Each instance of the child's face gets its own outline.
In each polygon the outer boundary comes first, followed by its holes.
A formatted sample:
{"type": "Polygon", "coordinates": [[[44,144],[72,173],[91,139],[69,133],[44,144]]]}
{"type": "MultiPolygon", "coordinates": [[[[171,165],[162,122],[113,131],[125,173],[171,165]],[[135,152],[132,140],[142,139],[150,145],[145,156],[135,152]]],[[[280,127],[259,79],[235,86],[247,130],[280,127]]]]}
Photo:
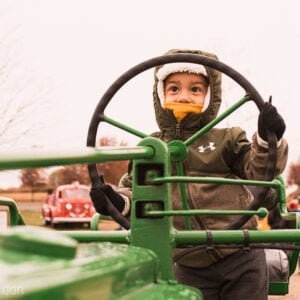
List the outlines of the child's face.
{"type": "Polygon", "coordinates": [[[167,77],[164,84],[164,88],[165,102],[169,102],[197,104],[204,104],[205,96],[206,96],[208,87],[204,77],[202,75],[184,72],[174,73],[167,77]]]}

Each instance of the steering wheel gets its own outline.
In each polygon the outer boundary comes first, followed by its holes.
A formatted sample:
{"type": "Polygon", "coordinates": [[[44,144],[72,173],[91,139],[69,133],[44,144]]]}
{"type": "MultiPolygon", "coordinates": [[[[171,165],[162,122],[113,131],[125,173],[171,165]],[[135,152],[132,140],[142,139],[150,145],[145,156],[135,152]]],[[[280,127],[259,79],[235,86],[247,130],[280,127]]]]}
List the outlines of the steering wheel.
{"type": "MultiPolygon", "coordinates": [[[[229,66],[217,60],[196,54],[192,54],[179,53],[155,57],[139,64],[130,69],[122,75],[109,87],[100,100],[91,119],[88,132],[87,142],[87,146],[94,147],[96,142],[96,137],[99,124],[104,120],[104,110],[118,90],[131,79],[144,71],[154,67],[160,65],[178,62],[185,62],[199,64],[215,69],[227,75],[240,85],[245,91],[246,95],[249,96],[252,101],[254,101],[260,111],[264,103],[264,102],[261,96],[248,80],[239,73],[229,66]]],[[[269,181],[273,180],[274,176],[277,157],[277,139],[275,133],[271,132],[267,132],[268,144],[269,144],[267,166],[264,180],[269,181]]],[[[128,220],[115,208],[108,198],[105,198],[107,210],[113,219],[126,229],[129,229],[130,225],[128,220]]],[[[88,167],[92,187],[101,187],[104,183],[99,175],[95,164],[89,164],[88,167]]],[[[249,210],[254,210],[259,208],[260,204],[268,193],[269,188],[264,188],[260,194],[257,200],[253,201],[248,209],[249,210]]],[[[239,217],[229,226],[225,229],[235,229],[239,228],[249,220],[251,216],[246,215],[239,217]]]]}

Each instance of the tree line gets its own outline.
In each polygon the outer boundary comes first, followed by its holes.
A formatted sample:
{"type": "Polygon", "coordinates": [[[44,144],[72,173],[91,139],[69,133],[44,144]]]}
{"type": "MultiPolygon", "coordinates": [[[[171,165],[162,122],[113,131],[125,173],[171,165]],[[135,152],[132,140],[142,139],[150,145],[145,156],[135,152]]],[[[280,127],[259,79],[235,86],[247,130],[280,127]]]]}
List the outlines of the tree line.
{"type": "Polygon", "coordinates": [[[293,185],[295,186],[295,190],[291,193],[288,196],[289,199],[294,199],[298,197],[300,197],[300,160],[298,160],[298,162],[291,163],[289,167],[288,173],[287,184],[289,185],[293,185]]]}

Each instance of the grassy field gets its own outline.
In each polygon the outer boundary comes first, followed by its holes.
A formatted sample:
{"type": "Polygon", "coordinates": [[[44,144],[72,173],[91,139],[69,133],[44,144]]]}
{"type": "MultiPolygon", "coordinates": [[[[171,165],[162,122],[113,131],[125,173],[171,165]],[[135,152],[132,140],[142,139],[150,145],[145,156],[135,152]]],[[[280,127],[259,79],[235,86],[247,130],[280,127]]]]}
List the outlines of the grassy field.
{"type": "Polygon", "coordinates": [[[21,211],[21,214],[24,219],[26,225],[43,226],[43,221],[41,216],[41,212],[37,211],[23,210],[25,211],[21,211]]]}
{"type": "MultiPolygon", "coordinates": [[[[41,208],[47,196],[47,193],[38,192],[33,194],[29,192],[12,192],[14,193],[6,192],[0,192],[0,197],[6,197],[15,200],[19,210],[26,224],[26,225],[43,226],[43,220],[41,214],[41,208]]],[[[120,227],[113,221],[106,220],[102,220],[99,225],[99,230],[114,230],[120,227]]],[[[68,224],[70,225],[65,227],[69,229],[80,227],[80,224],[76,225],[68,224]]]]}
{"type": "Polygon", "coordinates": [[[22,201],[29,202],[27,201],[36,202],[44,202],[47,196],[47,193],[45,192],[37,192],[33,193],[29,192],[0,192],[0,197],[7,197],[12,199],[16,201],[22,201]]]}
{"type": "MultiPolygon", "coordinates": [[[[41,218],[41,213],[37,211],[33,211],[23,210],[22,212],[21,210],[22,217],[23,217],[26,224],[27,225],[40,226],[44,226],[43,223],[42,216],[41,218]]],[[[99,225],[99,229],[102,230],[115,230],[119,228],[119,225],[112,221],[106,220],[102,220],[99,225]]],[[[82,229],[90,229],[87,227],[83,227],[82,225],[78,224],[69,224],[67,225],[61,226],[57,229],[63,229],[70,230],[75,229],[73,230],[82,229]]]]}
{"type": "MultiPolygon", "coordinates": [[[[17,205],[26,224],[27,225],[39,226],[43,226],[43,220],[41,214],[41,207],[42,203],[32,202],[17,202],[17,205]]],[[[101,220],[99,227],[100,230],[113,230],[118,229],[119,225],[113,221],[107,220],[101,220]]],[[[57,229],[65,229],[70,230],[75,229],[73,230],[82,229],[88,229],[85,225],[85,227],[81,225],[83,224],[78,224],[74,223],[76,224],[62,224],[57,227],[57,229]]]]}
{"type": "Polygon", "coordinates": [[[0,197],[5,197],[13,199],[16,203],[26,224],[28,225],[43,226],[43,221],[41,215],[41,207],[47,197],[47,193],[39,192],[34,193],[28,192],[6,192],[0,191],[0,197]]]}

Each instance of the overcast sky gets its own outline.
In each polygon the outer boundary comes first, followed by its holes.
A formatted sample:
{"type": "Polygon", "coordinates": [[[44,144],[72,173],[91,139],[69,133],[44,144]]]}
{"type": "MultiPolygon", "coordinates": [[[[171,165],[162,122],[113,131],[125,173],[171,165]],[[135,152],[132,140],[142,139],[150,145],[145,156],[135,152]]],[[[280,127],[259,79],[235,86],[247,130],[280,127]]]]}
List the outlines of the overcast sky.
{"type": "MultiPolygon", "coordinates": [[[[7,103],[12,103],[13,99],[18,99],[17,104],[10,108],[11,114],[16,113],[17,107],[28,107],[11,130],[6,130],[0,138],[2,150],[12,148],[6,141],[15,136],[13,148],[18,149],[36,147],[43,149],[54,148],[68,148],[85,145],[88,125],[93,111],[102,95],[114,80],[131,67],[145,60],[162,54],[172,48],[200,49],[217,54],[220,60],[243,74],[257,89],[266,101],[271,94],[273,101],[286,121],[287,129],[285,136],[290,145],[289,164],[300,158],[299,107],[298,99],[300,60],[300,25],[298,1],[254,0],[250,1],[154,0],[150,1],[128,0],[124,1],[72,0],[1,0],[0,7],[0,75],[1,106],[7,108],[7,103]],[[17,134],[27,127],[33,129],[25,134],[17,134]]],[[[153,70],[149,70],[134,79],[119,91],[106,110],[108,116],[147,133],[156,130],[152,105],[152,88],[153,70]]],[[[222,126],[241,126],[247,130],[249,138],[256,129],[257,111],[253,104],[248,104],[224,122],[222,126]]],[[[244,96],[243,90],[225,77],[222,110],[244,96]]],[[[108,126],[104,126],[100,135],[112,135],[134,146],[138,139],[108,126]]],[[[0,186],[17,185],[15,172],[0,173],[0,186]]],[[[6,116],[0,123],[0,127],[5,125],[6,116]]]]}

